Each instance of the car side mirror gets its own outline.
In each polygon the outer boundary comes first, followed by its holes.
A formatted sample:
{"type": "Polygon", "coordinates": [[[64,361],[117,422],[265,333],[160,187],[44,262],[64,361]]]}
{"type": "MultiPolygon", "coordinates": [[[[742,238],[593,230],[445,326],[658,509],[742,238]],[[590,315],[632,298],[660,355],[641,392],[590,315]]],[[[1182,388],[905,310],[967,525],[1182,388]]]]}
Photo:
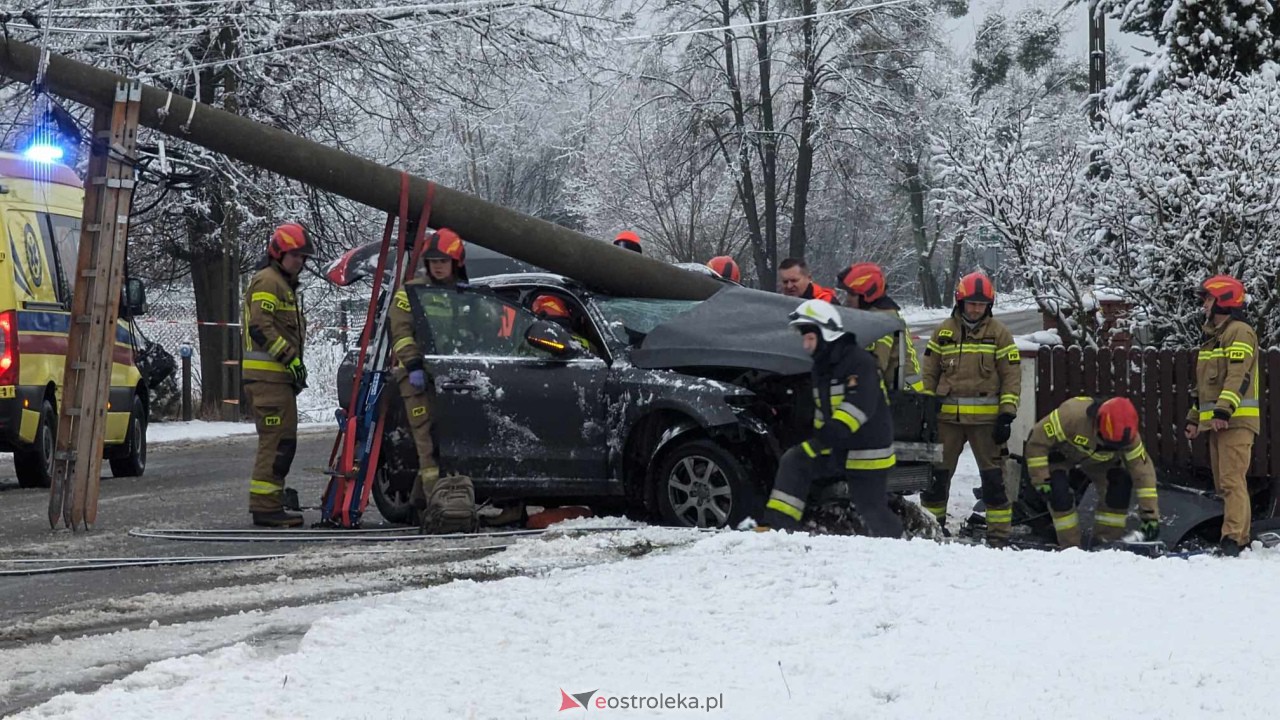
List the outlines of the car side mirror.
{"type": "Polygon", "coordinates": [[[125,295],[127,309],[130,317],[134,317],[144,315],[148,312],[146,296],[146,291],[144,283],[139,278],[128,278],[126,282],[125,295]]]}
{"type": "Polygon", "coordinates": [[[530,325],[525,334],[526,342],[533,347],[550,353],[558,358],[569,359],[580,356],[582,352],[581,347],[569,332],[557,324],[544,320],[539,320],[530,325]]]}

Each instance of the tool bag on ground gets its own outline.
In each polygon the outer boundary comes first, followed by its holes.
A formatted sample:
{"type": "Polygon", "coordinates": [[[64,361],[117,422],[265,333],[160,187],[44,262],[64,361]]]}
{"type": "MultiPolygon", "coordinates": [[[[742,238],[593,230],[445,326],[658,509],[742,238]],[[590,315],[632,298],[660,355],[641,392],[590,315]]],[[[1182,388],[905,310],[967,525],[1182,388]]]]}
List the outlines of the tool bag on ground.
{"type": "Polygon", "coordinates": [[[479,525],[478,514],[476,509],[474,488],[470,477],[461,475],[452,475],[438,479],[428,499],[426,510],[422,513],[420,532],[424,534],[469,533],[477,532],[479,525]]]}

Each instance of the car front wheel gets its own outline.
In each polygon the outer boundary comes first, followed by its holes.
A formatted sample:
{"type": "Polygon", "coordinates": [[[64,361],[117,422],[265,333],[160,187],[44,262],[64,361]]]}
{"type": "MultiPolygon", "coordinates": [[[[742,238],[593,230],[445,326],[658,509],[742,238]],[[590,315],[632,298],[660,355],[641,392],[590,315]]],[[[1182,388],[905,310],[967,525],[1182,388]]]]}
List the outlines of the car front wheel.
{"type": "Polygon", "coordinates": [[[658,511],[664,523],[677,526],[718,528],[735,526],[748,516],[756,515],[763,504],[763,490],[751,480],[744,464],[730,452],[711,440],[703,438],[689,440],[678,444],[664,453],[654,476],[658,511]]]}

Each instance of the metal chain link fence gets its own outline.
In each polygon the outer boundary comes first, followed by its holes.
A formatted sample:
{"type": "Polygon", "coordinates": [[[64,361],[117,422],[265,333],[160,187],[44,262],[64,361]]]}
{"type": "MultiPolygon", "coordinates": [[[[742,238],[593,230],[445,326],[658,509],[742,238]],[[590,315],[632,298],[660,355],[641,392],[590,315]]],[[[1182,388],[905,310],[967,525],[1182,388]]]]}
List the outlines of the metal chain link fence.
{"type": "MultiPolygon", "coordinates": [[[[365,314],[359,300],[340,299],[331,292],[310,292],[304,287],[303,307],[308,325],[304,361],[308,369],[309,385],[298,397],[300,421],[311,422],[330,420],[338,405],[335,381],[340,361],[357,342],[365,314]]],[[[184,348],[190,348],[192,405],[196,417],[200,417],[201,391],[201,354],[198,323],[193,291],[188,287],[149,291],[147,314],[134,319],[137,329],[148,340],[159,345],[174,357],[177,367],[173,375],[158,388],[152,388],[152,416],[159,420],[181,419],[182,354],[184,348]]],[[[243,343],[240,323],[202,323],[228,334],[228,344],[236,353],[233,357],[219,358],[219,362],[229,362],[227,380],[238,381],[239,349],[243,343]]],[[[241,419],[249,419],[246,412],[241,419]]]]}

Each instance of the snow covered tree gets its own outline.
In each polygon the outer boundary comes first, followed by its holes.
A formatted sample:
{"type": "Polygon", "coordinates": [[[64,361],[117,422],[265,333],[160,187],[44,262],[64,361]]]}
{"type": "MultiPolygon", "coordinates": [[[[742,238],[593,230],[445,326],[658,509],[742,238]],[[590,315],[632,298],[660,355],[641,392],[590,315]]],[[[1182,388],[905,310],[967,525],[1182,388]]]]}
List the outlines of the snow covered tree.
{"type": "Polygon", "coordinates": [[[1204,75],[1225,80],[1250,74],[1276,58],[1280,45],[1280,15],[1270,0],[1098,0],[1098,11],[1119,19],[1122,31],[1149,36],[1157,42],[1157,49],[1151,56],[1130,66],[1111,92],[1116,100],[1134,102],[1139,107],[1170,86],[1189,87],[1194,76],[1204,75]]]}
{"type": "Polygon", "coordinates": [[[1280,120],[1274,110],[1280,106],[1280,86],[1273,71],[1265,70],[1235,82],[1199,75],[1182,91],[1167,91],[1151,101],[1139,117],[1114,109],[1097,144],[1111,175],[1094,180],[1082,206],[1089,208],[1089,220],[1099,238],[1099,265],[1107,269],[1107,280],[1140,308],[1136,322],[1147,327],[1153,344],[1182,347],[1197,341],[1202,318],[1193,291],[1201,279],[1218,272],[1239,276],[1248,289],[1261,344],[1280,343],[1280,290],[1277,286],[1277,261],[1280,256],[1280,120]]]}

